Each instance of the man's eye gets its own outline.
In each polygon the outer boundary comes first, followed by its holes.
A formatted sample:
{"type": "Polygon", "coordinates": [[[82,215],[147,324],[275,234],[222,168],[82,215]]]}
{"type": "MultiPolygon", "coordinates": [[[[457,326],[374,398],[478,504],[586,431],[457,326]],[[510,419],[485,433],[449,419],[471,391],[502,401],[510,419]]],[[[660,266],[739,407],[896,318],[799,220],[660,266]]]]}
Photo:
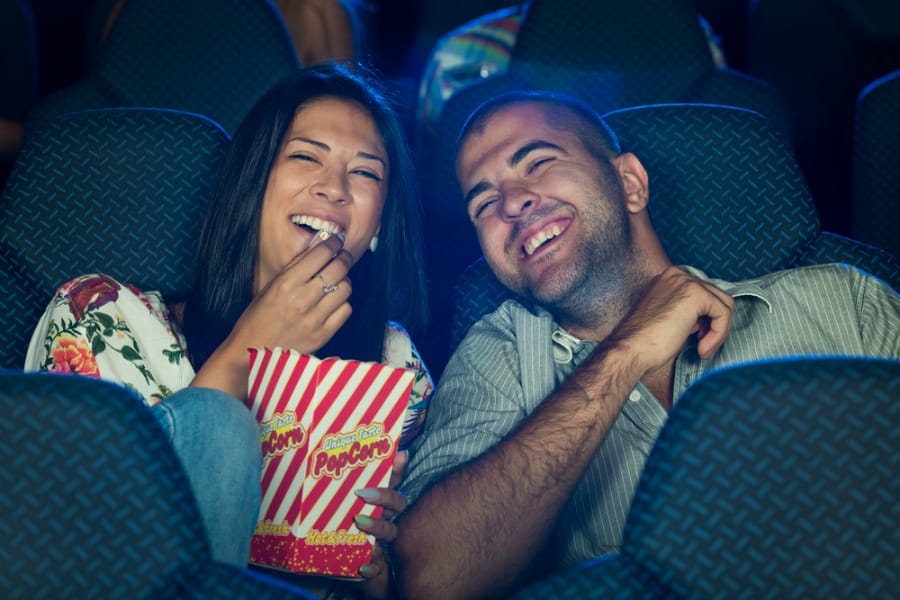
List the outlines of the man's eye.
{"type": "Polygon", "coordinates": [[[476,207],[474,214],[474,218],[478,218],[484,213],[486,209],[490,207],[495,201],[494,199],[488,199],[476,207]]]}
{"type": "Polygon", "coordinates": [[[537,160],[530,164],[527,170],[529,174],[533,172],[541,166],[554,160],[554,157],[548,157],[542,158],[537,160]]]}

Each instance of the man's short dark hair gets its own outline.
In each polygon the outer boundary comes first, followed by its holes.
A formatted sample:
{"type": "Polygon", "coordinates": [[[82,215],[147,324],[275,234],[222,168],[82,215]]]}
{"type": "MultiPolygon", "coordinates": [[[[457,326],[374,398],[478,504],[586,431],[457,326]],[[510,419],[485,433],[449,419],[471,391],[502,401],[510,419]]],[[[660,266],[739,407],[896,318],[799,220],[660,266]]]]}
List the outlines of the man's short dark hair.
{"type": "Polygon", "coordinates": [[[473,112],[464,125],[456,142],[456,155],[458,155],[461,145],[470,134],[483,132],[487,122],[496,112],[511,105],[529,103],[539,103],[546,106],[545,114],[549,125],[557,129],[574,132],[586,149],[598,162],[605,163],[621,153],[621,148],[617,137],[599,114],[583,101],[565,94],[545,91],[515,91],[505,93],[483,103],[473,112]]]}

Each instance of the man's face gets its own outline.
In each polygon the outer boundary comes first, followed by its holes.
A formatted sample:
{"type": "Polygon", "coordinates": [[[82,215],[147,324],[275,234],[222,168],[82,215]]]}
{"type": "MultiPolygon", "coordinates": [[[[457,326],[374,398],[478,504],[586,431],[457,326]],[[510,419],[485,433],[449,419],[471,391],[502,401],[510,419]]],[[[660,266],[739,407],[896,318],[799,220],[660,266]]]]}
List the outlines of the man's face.
{"type": "Polygon", "coordinates": [[[595,289],[609,268],[618,270],[629,253],[628,225],[622,188],[617,171],[609,162],[602,163],[589,153],[575,133],[551,126],[545,117],[546,106],[533,101],[507,105],[490,116],[482,131],[470,133],[460,148],[457,160],[457,175],[464,195],[469,216],[475,227],[484,256],[499,280],[514,292],[545,305],[566,304],[574,291],[595,289]]]}

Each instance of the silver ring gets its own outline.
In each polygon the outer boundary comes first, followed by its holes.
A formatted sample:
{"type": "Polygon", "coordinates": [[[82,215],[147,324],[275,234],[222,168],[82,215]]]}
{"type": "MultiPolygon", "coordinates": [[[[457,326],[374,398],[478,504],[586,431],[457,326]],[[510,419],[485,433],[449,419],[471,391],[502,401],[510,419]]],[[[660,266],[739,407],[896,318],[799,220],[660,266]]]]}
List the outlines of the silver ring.
{"type": "Polygon", "coordinates": [[[323,293],[328,294],[335,291],[337,288],[337,284],[328,285],[321,273],[317,273],[316,275],[322,284],[323,293]]]}

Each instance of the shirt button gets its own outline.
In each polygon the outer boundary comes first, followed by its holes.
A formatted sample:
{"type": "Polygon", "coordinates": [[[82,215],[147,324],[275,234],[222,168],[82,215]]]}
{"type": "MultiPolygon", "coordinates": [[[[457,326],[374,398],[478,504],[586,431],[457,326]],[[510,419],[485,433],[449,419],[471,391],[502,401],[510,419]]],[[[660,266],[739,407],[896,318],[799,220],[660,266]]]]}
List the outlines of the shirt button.
{"type": "Polygon", "coordinates": [[[641,399],[641,395],[639,391],[635,390],[633,390],[629,395],[628,399],[632,402],[637,402],[641,399]]]}

